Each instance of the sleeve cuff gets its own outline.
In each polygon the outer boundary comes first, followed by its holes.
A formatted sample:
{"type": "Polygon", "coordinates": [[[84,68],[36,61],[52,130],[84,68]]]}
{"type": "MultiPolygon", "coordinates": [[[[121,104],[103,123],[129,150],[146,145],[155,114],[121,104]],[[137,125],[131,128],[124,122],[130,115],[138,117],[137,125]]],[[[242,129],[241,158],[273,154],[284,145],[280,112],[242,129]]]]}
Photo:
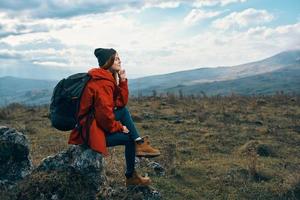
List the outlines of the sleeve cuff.
{"type": "Polygon", "coordinates": [[[119,86],[124,85],[126,85],[128,83],[128,79],[126,77],[126,79],[122,81],[120,79],[119,86]]]}

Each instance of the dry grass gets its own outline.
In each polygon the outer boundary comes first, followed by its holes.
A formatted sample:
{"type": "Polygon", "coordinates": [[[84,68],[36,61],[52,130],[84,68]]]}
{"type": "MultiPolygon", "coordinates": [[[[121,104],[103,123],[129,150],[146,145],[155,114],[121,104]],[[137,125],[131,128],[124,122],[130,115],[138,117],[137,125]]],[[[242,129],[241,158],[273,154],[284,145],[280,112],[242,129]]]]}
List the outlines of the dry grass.
{"type": "MultiPolygon", "coordinates": [[[[178,97],[170,95],[166,97],[149,97],[131,98],[129,102],[128,107],[135,121],[141,135],[149,135],[153,145],[160,148],[162,156],[152,159],[163,165],[167,170],[166,176],[161,177],[153,175],[152,170],[143,165],[138,171],[151,175],[155,187],[162,192],[165,199],[295,199],[300,198],[300,102],[299,96],[288,96],[280,94],[273,96],[246,97],[234,95],[223,97],[218,96],[210,97],[178,97]],[[254,145],[249,148],[254,141],[254,145]]],[[[31,144],[31,156],[35,166],[40,162],[42,158],[67,148],[68,133],[58,131],[50,127],[48,116],[48,106],[30,107],[15,104],[0,109],[0,124],[13,127],[27,135],[31,144]]],[[[110,157],[106,158],[107,165],[106,170],[108,185],[124,185],[124,172],[125,164],[123,147],[110,148],[110,157]]]]}

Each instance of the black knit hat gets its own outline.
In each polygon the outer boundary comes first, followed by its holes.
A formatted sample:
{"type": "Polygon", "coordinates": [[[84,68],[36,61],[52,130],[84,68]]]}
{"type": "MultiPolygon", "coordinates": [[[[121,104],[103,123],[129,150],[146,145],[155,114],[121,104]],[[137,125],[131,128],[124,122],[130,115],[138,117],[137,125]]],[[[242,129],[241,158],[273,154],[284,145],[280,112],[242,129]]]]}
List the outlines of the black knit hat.
{"type": "Polygon", "coordinates": [[[94,55],[97,57],[99,65],[100,66],[104,65],[111,56],[116,53],[116,52],[117,51],[112,48],[109,49],[105,48],[97,48],[96,50],[95,48],[94,55]]]}

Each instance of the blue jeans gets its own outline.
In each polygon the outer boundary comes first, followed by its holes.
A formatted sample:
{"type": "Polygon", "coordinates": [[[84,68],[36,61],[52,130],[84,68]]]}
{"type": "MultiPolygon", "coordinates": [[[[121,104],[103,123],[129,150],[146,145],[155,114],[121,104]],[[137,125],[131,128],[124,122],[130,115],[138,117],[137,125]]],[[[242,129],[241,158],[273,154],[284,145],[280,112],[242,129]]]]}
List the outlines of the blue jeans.
{"type": "Polygon", "coordinates": [[[139,137],[139,134],[137,130],[131,117],[130,113],[126,107],[123,107],[116,110],[114,110],[115,118],[116,120],[120,121],[123,125],[127,127],[129,131],[127,134],[122,132],[106,133],[106,145],[109,147],[120,145],[125,145],[125,150],[126,170],[125,175],[127,178],[131,177],[134,171],[135,167],[135,157],[136,153],[135,148],[135,142],[134,140],[139,137]]]}

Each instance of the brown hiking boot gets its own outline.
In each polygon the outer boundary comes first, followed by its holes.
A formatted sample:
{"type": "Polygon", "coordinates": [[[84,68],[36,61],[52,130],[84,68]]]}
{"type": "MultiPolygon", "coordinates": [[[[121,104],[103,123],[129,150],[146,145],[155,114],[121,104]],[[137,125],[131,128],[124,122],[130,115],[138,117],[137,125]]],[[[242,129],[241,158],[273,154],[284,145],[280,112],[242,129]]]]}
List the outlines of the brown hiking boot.
{"type": "Polygon", "coordinates": [[[149,136],[145,136],[142,138],[144,142],[140,143],[141,144],[136,143],[136,156],[139,157],[155,157],[160,155],[160,151],[159,150],[154,148],[150,146],[149,136]]]}
{"type": "Polygon", "coordinates": [[[143,186],[147,186],[151,184],[151,179],[148,177],[143,177],[139,175],[138,175],[136,171],[134,171],[133,176],[130,178],[126,178],[126,186],[135,185],[143,186]]]}

